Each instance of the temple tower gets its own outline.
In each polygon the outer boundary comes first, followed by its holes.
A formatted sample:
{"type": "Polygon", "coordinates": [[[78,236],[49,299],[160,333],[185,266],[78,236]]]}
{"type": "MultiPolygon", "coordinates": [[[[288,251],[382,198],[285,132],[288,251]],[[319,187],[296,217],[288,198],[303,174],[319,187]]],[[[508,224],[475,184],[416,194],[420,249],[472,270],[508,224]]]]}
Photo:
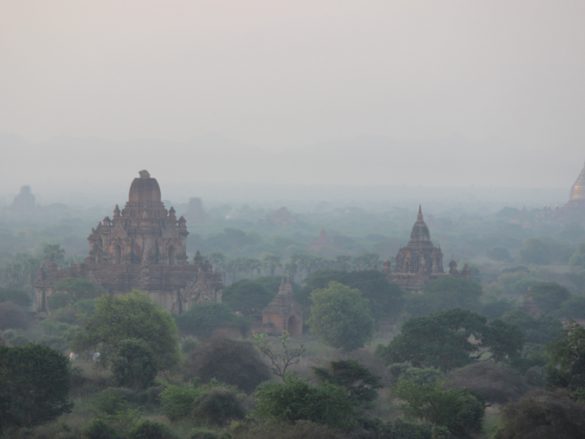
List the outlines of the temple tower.
{"type": "Polygon", "coordinates": [[[426,283],[434,278],[444,275],[443,260],[442,250],[438,247],[435,247],[431,240],[429,228],[424,220],[421,205],[419,208],[416,221],[413,226],[408,244],[400,249],[396,257],[394,269],[391,271],[389,263],[385,268],[391,280],[406,289],[419,289],[426,283]]]}

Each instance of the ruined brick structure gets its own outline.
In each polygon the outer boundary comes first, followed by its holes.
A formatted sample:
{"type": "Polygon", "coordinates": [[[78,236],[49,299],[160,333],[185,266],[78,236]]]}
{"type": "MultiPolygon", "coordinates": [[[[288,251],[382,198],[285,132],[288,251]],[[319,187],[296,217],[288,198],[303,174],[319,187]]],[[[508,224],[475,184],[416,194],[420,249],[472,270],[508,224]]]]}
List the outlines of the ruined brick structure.
{"type": "Polygon", "coordinates": [[[390,262],[386,261],[384,269],[389,280],[408,290],[419,290],[427,283],[439,277],[450,275],[462,277],[467,277],[468,273],[467,265],[461,272],[457,269],[457,265],[453,260],[449,265],[450,269],[449,273],[444,273],[443,262],[443,255],[440,247],[435,247],[430,237],[430,232],[428,227],[424,220],[422,209],[419,205],[417,219],[412,228],[410,239],[407,245],[401,248],[396,256],[394,269],[392,270],[390,262]]]}
{"type": "Polygon", "coordinates": [[[212,265],[198,253],[192,264],[188,260],[186,249],[187,225],[183,216],[177,219],[173,207],[167,210],[161,200],[161,192],[157,180],[151,177],[147,171],[141,171],[139,177],[134,179],[130,188],[128,201],[122,211],[116,204],[112,218],[106,217],[97,225],[88,238],[90,248],[89,255],[83,263],[60,270],[50,261],[45,262],[39,271],[35,285],[37,311],[48,311],[47,297],[52,294],[59,280],[72,277],[84,277],[111,293],[122,293],[137,289],[147,292],[153,300],[174,313],[180,313],[189,309],[194,303],[211,302],[220,302],[223,287],[221,275],[213,270],[212,265]]]}
{"type": "Polygon", "coordinates": [[[569,200],[565,207],[565,208],[569,210],[573,209],[583,212],[585,209],[585,166],[581,171],[575,182],[571,188],[569,200]]]}
{"type": "Polygon", "coordinates": [[[280,286],[277,294],[270,304],[263,310],[262,317],[262,321],[263,329],[270,334],[279,335],[285,332],[292,336],[300,336],[303,332],[303,320],[302,307],[295,301],[292,285],[288,279],[283,279],[280,286]]]}

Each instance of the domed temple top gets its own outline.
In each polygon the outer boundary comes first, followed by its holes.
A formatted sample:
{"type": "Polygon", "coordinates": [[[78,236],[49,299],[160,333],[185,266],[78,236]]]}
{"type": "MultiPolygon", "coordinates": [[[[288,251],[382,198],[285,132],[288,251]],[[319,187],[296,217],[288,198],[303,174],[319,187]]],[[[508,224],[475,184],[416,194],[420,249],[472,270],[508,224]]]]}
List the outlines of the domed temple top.
{"type": "Polygon", "coordinates": [[[161,192],[158,182],[155,178],[151,178],[149,172],[145,170],[139,172],[139,177],[134,179],[131,185],[129,193],[129,203],[136,204],[143,204],[162,203],[161,192]]]}
{"type": "Polygon", "coordinates": [[[571,189],[570,196],[570,201],[575,202],[585,202],[585,167],[584,167],[573,185],[571,189]]]}
{"type": "Polygon", "coordinates": [[[430,233],[428,227],[424,221],[422,210],[421,206],[419,205],[418,213],[416,222],[413,226],[411,233],[410,240],[411,243],[430,242],[430,233]]]}

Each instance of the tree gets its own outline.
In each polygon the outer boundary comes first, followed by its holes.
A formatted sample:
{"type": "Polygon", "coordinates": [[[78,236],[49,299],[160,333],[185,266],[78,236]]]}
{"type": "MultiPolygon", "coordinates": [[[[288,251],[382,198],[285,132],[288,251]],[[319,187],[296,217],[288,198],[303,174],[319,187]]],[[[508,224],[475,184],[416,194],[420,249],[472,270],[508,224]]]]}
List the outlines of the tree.
{"type": "Polygon", "coordinates": [[[484,413],[484,406],[472,393],[466,390],[450,389],[444,389],[439,383],[429,384],[423,384],[408,380],[400,379],[395,388],[395,394],[406,402],[406,411],[419,418],[437,425],[446,427],[455,437],[468,437],[480,430],[484,413]]]}
{"type": "Polygon", "coordinates": [[[578,397],[585,400],[585,329],[573,322],[565,331],[563,338],[548,347],[548,358],[547,370],[548,380],[551,384],[569,389],[578,397]]]}
{"type": "Polygon", "coordinates": [[[210,337],[217,329],[224,328],[236,328],[242,333],[247,332],[248,326],[247,321],[242,317],[234,314],[225,304],[210,303],[204,304],[195,304],[187,311],[175,317],[177,325],[183,334],[188,334],[200,337],[210,337]]]}
{"type": "Polygon", "coordinates": [[[445,276],[434,280],[424,287],[422,294],[411,296],[406,305],[406,311],[412,316],[419,317],[442,311],[458,308],[472,311],[476,311],[480,309],[480,298],[482,294],[482,287],[477,283],[467,279],[458,278],[451,276],[445,276]]]}
{"type": "Polygon", "coordinates": [[[550,245],[539,239],[533,238],[525,241],[520,251],[520,257],[522,261],[529,264],[542,265],[549,265],[553,260],[553,252],[550,245]]]}
{"type": "Polygon", "coordinates": [[[22,307],[26,308],[31,305],[31,299],[29,295],[25,291],[17,289],[11,288],[0,288],[0,302],[11,302],[22,307]]]}
{"type": "Polygon", "coordinates": [[[78,300],[94,299],[104,292],[103,290],[85,278],[67,278],[58,282],[55,286],[55,290],[58,291],[67,292],[71,298],[71,302],[80,301],[78,300]]]}
{"type": "Polygon", "coordinates": [[[154,355],[150,347],[144,340],[136,339],[127,339],[121,341],[112,360],[112,371],[117,385],[135,389],[144,389],[152,385],[158,372],[154,355]]]}
{"type": "Polygon", "coordinates": [[[490,350],[493,358],[498,360],[515,358],[522,347],[522,337],[518,330],[512,326],[496,320],[488,324],[484,317],[469,311],[456,309],[424,317],[414,318],[407,321],[403,326],[399,335],[393,339],[387,347],[381,347],[378,352],[390,363],[410,362],[414,367],[436,367],[444,371],[463,366],[478,358],[486,348],[490,350]]]}
{"type": "Polygon", "coordinates": [[[201,395],[202,391],[198,388],[187,386],[169,385],[161,392],[160,399],[163,413],[172,421],[187,417],[191,415],[195,400],[201,395]]]}
{"type": "Polygon", "coordinates": [[[63,265],[65,261],[65,250],[58,244],[44,244],[42,251],[42,259],[51,261],[59,265],[63,265]]]}
{"type": "Polygon", "coordinates": [[[264,419],[291,422],[305,420],[340,428],[350,427],[356,422],[351,402],[342,388],[326,383],[317,386],[313,386],[295,376],[282,383],[267,383],[260,386],[256,393],[257,404],[255,414],[259,418],[264,419]]]}
{"type": "Polygon", "coordinates": [[[358,289],[369,302],[373,316],[378,320],[397,317],[401,311],[403,306],[403,291],[395,284],[388,282],[384,273],[372,270],[365,271],[354,271],[350,272],[336,271],[320,271],[310,274],[305,282],[306,285],[301,292],[300,297],[301,302],[307,304],[310,299],[310,295],[313,290],[318,289],[326,288],[331,281],[335,281],[345,285],[351,288],[358,289]]]}
{"type": "Polygon", "coordinates": [[[269,360],[272,373],[280,378],[284,381],[286,378],[288,369],[292,366],[299,363],[305,352],[305,347],[301,344],[296,347],[292,347],[288,344],[290,339],[288,333],[284,332],[279,339],[280,343],[280,349],[274,349],[270,344],[266,335],[267,334],[257,334],[254,338],[255,345],[264,356],[269,360]]]}
{"type": "Polygon", "coordinates": [[[491,403],[502,404],[517,399],[527,391],[527,384],[522,374],[516,370],[503,364],[488,360],[470,364],[461,368],[450,371],[446,380],[446,385],[451,388],[464,389],[471,391],[474,395],[478,396],[484,401],[491,403]]]}
{"type": "Polygon", "coordinates": [[[30,325],[31,319],[30,313],[26,311],[21,307],[11,302],[0,302],[0,330],[12,328],[15,329],[22,329],[26,328],[30,325]]]}
{"type": "Polygon", "coordinates": [[[539,391],[529,393],[517,402],[506,406],[503,412],[503,426],[495,438],[500,439],[533,438],[538,439],[552,438],[575,439],[581,439],[585,430],[585,406],[571,399],[567,394],[560,392],[555,393],[539,391]]]}
{"type": "Polygon", "coordinates": [[[5,427],[16,426],[31,426],[45,423],[70,410],[72,406],[69,400],[70,378],[69,362],[64,355],[45,346],[31,344],[20,347],[0,347],[0,433],[5,427]]]}
{"type": "Polygon", "coordinates": [[[330,282],[327,288],[315,290],[311,295],[311,312],[309,320],[309,325],[312,331],[319,336],[327,343],[334,347],[347,351],[353,350],[362,346],[371,337],[374,327],[374,321],[370,310],[369,303],[358,290],[350,288],[337,282],[330,282]]]}
{"type": "Polygon", "coordinates": [[[219,386],[215,385],[206,391],[194,401],[193,413],[193,417],[197,420],[207,425],[224,426],[232,420],[242,419],[245,415],[245,411],[241,400],[241,396],[232,389],[224,386],[219,386]]]}
{"type": "Polygon", "coordinates": [[[178,361],[178,343],[177,330],[173,320],[169,313],[154,303],[146,296],[137,292],[121,296],[105,296],[97,300],[96,311],[87,322],[83,330],[74,341],[74,348],[80,350],[99,349],[102,358],[106,364],[110,362],[122,340],[131,339],[143,340],[149,347],[154,355],[157,369],[162,370],[175,365],[178,361]]]}
{"type": "Polygon", "coordinates": [[[352,402],[358,405],[367,406],[378,397],[378,391],[382,386],[379,378],[357,362],[352,360],[332,361],[328,368],[313,368],[318,379],[322,382],[326,382],[346,389],[347,395],[352,402]]]}
{"type": "Polygon", "coordinates": [[[262,382],[270,378],[270,370],[262,361],[253,345],[248,342],[232,340],[227,338],[213,337],[194,350],[191,356],[189,368],[192,374],[205,382],[215,379],[227,384],[236,386],[246,392],[251,392],[262,382]]]}
{"type": "Polygon", "coordinates": [[[231,285],[225,289],[221,300],[232,310],[241,312],[243,315],[251,316],[260,314],[264,308],[268,305],[277,292],[276,290],[272,291],[268,291],[265,287],[256,281],[248,280],[241,280],[231,285]]]}
{"type": "Polygon", "coordinates": [[[570,298],[570,292],[564,287],[556,283],[550,283],[540,282],[533,285],[530,289],[530,294],[535,304],[542,313],[547,313],[558,310],[563,302],[570,298]]]}

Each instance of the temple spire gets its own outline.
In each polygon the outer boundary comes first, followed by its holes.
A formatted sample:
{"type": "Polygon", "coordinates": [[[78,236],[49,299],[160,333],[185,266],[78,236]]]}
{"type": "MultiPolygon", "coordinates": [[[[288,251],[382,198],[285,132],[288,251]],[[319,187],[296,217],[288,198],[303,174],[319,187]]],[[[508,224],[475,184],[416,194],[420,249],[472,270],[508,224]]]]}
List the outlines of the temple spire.
{"type": "Polygon", "coordinates": [[[423,214],[422,212],[422,208],[420,204],[419,205],[417,217],[417,221],[422,222],[424,222],[423,214]]]}

